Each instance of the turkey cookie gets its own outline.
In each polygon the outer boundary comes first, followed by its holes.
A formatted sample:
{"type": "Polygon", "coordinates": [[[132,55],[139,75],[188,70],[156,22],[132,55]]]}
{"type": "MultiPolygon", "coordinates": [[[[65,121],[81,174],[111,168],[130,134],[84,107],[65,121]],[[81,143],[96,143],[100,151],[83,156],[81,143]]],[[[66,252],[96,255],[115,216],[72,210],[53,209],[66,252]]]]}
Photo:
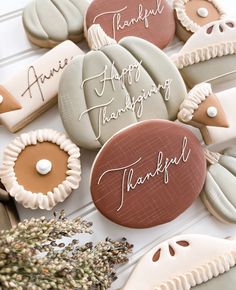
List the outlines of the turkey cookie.
{"type": "Polygon", "coordinates": [[[45,47],[49,48],[53,47],[66,40],[71,40],[75,42],[79,42],[83,37],[83,33],[84,13],[88,6],[87,0],[62,0],[58,1],[54,0],[34,0],[24,9],[23,16],[23,23],[29,39],[31,42],[41,47],[45,47]]]}
{"type": "Polygon", "coordinates": [[[167,4],[166,0],[120,0],[116,1],[98,0],[94,0],[90,5],[87,11],[85,19],[87,29],[94,24],[100,24],[106,33],[117,41],[121,40],[124,36],[136,36],[142,38],[151,42],[162,49],[167,46],[174,36],[175,32],[175,22],[172,8],[167,4]]]}
{"type": "Polygon", "coordinates": [[[27,134],[23,134],[8,145],[4,153],[3,160],[3,164],[0,169],[0,177],[9,194],[25,207],[33,209],[39,208],[49,210],[53,208],[57,203],[62,202],[69,196],[73,189],[78,188],[80,180],[81,171],[80,160],[80,149],[68,139],[64,134],[48,129],[44,129],[31,132],[27,134]]]}
{"type": "Polygon", "coordinates": [[[176,33],[179,38],[185,42],[191,35],[197,31],[200,27],[212,22],[219,20],[225,17],[226,15],[223,9],[220,4],[217,0],[174,0],[174,8],[176,19],[176,33]]]}
{"type": "Polygon", "coordinates": [[[229,127],[229,123],[226,115],[224,111],[220,102],[216,96],[212,91],[211,85],[207,83],[201,83],[203,84],[196,85],[189,93],[187,97],[181,105],[180,110],[178,117],[179,121],[192,125],[199,128],[202,134],[204,140],[206,144],[212,144],[212,138],[207,126],[224,127],[229,127]]]}
{"type": "Polygon", "coordinates": [[[89,52],[84,56],[79,56],[74,60],[70,64],[63,74],[60,82],[59,93],[59,110],[65,128],[73,141],[83,147],[90,149],[100,148],[109,138],[121,129],[131,124],[148,119],[163,119],[176,120],[179,106],[187,94],[185,85],[181,76],[175,66],[164,53],[151,43],[136,37],[127,37],[123,39],[118,43],[106,35],[99,25],[93,25],[89,30],[88,39],[93,50],[89,52]]]}
{"type": "Polygon", "coordinates": [[[103,147],[98,154],[93,164],[91,176],[91,190],[93,201],[100,212],[113,222],[127,227],[136,228],[147,228],[166,223],[176,218],[192,204],[202,190],[204,184],[206,171],[206,163],[203,150],[197,138],[187,129],[180,126],[173,122],[162,120],[150,120],[141,122],[124,129],[112,137],[103,147]]]}
{"type": "Polygon", "coordinates": [[[226,83],[234,81],[233,84],[235,87],[236,71],[236,19],[224,19],[206,25],[202,27],[190,37],[178,54],[175,54],[172,58],[187,84],[191,88],[195,85],[204,82],[209,82],[215,86],[221,83],[226,83]]]}
{"type": "Polygon", "coordinates": [[[226,149],[221,154],[217,153],[209,153],[209,159],[208,157],[209,164],[205,185],[201,196],[204,203],[210,212],[217,218],[222,221],[229,223],[236,223],[236,200],[235,196],[236,178],[236,146],[226,149]]]}
{"type": "Polygon", "coordinates": [[[173,290],[171,289],[180,290],[234,290],[236,283],[236,241],[222,239],[201,235],[180,235],[172,238],[156,246],[145,255],[141,259],[131,275],[123,290],[173,290]]]}
{"type": "Polygon", "coordinates": [[[66,41],[56,47],[34,62],[26,67],[0,86],[0,110],[0,122],[8,128],[11,132],[15,132],[19,130],[52,106],[57,102],[57,96],[59,81],[62,73],[73,57],[83,53],[75,44],[70,41],[66,41]]]}

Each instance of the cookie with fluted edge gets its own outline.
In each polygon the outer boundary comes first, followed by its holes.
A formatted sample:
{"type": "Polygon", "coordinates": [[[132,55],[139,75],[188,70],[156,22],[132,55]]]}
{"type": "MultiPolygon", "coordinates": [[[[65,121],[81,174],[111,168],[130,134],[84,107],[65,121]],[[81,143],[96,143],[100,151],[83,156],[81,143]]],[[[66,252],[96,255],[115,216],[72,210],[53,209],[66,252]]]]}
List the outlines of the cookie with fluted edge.
{"type": "Polygon", "coordinates": [[[49,210],[53,208],[57,203],[62,202],[69,196],[73,189],[78,188],[81,179],[80,150],[67,136],[62,133],[49,129],[40,129],[40,130],[24,133],[11,142],[6,148],[3,155],[3,162],[0,168],[0,177],[2,182],[11,196],[18,202],[27,208],[35,209],[39,208],[49,210]]]}
{"type": "Polygon", "coordinates": [[[207,24],[201,28],[191,36],[180,51],[176,54],[172,56],[172,59],[176,65],[189,88],[190,88],[202,82],[208,82],[212,84],[215,89],[218,85],[224,83],[227,88],[236,85],[235,78],[236,80],[236,19],[223,18],[225,19],[207,24]]]}
{"type": "Polygon", "coordinates": [[[159,244],[142,257],[122,290],[168,290],[172,289],[177,290],[234,290],[236,283],[236,239],[222,239],[209,236],[199,235],[179,235],[159,244]]]}
{"type": "Polygon", "coordinates": [[[226,17],[226,13],[220,2],[217,0],[174,0],[174,8],[176,20],[176,33],[179,38],[184,41],[188,41],[186,40],[201,27],[211,22],[216,21],[222,19],[226,17]]]}
{"type": "Polygon", "coordinates": [[[31,42],[41,47],[45,47],[49,48],[53,47],[66,40],[71,40],[76,43],[83,39],[83,32],[84,14],[89,4],[87,0],[58,0],[60,1],[52,0],[34,0],[25,7],[23,14],[23,23],[28,37],[31,42]]]}

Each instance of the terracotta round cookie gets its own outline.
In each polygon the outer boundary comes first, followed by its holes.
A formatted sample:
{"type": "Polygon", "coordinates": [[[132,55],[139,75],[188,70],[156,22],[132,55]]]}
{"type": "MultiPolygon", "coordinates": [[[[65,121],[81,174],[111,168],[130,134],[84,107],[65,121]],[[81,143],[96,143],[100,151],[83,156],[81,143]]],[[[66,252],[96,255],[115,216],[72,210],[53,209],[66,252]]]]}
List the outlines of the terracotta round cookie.
{"type": "Polygon", "coordinates": [[[181,40],[185,41],[202,26],[203,26],[214,21],[220,20],[226,16],[224,10],[220,4],[218,0],[174,0],[174,7],[177,25],[176,23],[176,34],[181,40]]]}
{"type": "Polygon", "coordinates": [[[142,257],[124,287],[123,290],[194,290],[235,290],[236,280],[236,239],[222,239],[209,236],[199,235],[182,235],[171,238],[157,245],[142,257]]]}
{"type": "Polygon", "coordinates": [[[22,135],[16,138],[13,142],[9,144],[4,153],[3,164],[0,169],[0,177],[8,192],[20,203],[27,208],[35,209],[37,208],[49,210],[55,206],[58,202],[62,202],[68,197],[72,190],[78,188],[80,180],[81,171],[80,164],[80,149],[68,139],[64,134],[48,129],[34,131],[22,135]]]}
{"type": "Polygon", "coordinates": [[[53,47],[66,40],[71,40],[75,42],[79,42],[83,38],[83,34],[84,14],[89,4],[87,0],[61,0],[57,1],[51,0],[34,0],[25,7],[23,14],[23,23],[28,37],[31,42],[41,47],[53,47]]]}
{"type": "Polygon", "coordinates": [[[202,189],[204,184],[206,173],[206,163],[203,150],[198,140],[189,130],[169,121],[161,120],[149,120],[129,127],[121,131],[112,137],[104,146],[98,154],[94,162],[91,175],[91,190],[93,201],[100,212],[112,221],[121,225],[133,228],[146,228],[166,223],[174,219],[190,206],[197,197],[202,189]]]}
{"type": "Polygon", "coordinates": [[[113,1],[101,0],[94,0],[88,8],[85,19],[85,34],[86,36],[86,31],[92,24],[100,24],[106,33],[117,41],[126,36],[136,36],[147,40],[153,43],[160,48],[165,48],[173,38],[175,33],[175,23],[173,11],[166,1],[166,0],[124,0],[113,1]]]}

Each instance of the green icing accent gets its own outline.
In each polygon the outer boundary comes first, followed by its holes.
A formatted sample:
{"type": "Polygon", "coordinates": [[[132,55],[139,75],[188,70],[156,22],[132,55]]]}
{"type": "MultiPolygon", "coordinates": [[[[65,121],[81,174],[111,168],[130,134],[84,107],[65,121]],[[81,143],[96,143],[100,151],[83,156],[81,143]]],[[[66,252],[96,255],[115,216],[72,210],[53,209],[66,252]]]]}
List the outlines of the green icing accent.
{"type": "Polygon", "coordinates": [[[236,288],[236,267],[235,267],[230,270],[230,271],[223,274],[217,277],[212,279],[205,283],[195,287],[191,288],[191,290],[235,290],[236,288]]]}

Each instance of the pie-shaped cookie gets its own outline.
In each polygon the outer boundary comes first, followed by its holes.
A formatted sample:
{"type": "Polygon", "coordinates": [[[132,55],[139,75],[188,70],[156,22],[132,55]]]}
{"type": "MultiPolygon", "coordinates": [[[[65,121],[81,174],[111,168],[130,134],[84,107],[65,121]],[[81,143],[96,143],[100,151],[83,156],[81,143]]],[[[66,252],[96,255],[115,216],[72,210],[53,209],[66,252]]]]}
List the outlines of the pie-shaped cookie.
{"type": "Polygon", "coordinates": [[[200,193],[204,185],[206,170],[206,162],[203,150],[200,143],[190,130],[182,127],[176,123],[164,120],[151,120],[138,123],[120,131],[107,141],[98,154],[93,165],[91,175],[91,190],[93,201],[100,212],[109,219],[114,222],[121,225],[133,228],[146,228],[166,223],[174,219],[182,213],[193,203],[200,193]]]}
{"type": "Polygon", "coordinates": [[[137,37],[130,36],[124,38],[118,42],[106,35],[99,25],[92,25],[88,32],[88,39],[92,50],[85,55],[76,57],[70,64],[62,75],[59,88],[59,110],[65,128],[69,136],[76,144],[89,149],[94,149],[99,148],[112,136],[117,132],[128,125],[149,119],[159,119],[176,120],[179,107],[187,94],[186,87],[182,78],[178,70],[168,57],[163,52],[150,42],[137,37]]]}
{"type": "Polygon", "coordinates": [[[222,239],[201,235],[180,235],[172,238],[156,246],[141,259],[131,275],[123,290],[194,290],[234,290],[236,283],[236,240],[222,239]]]}
{"type": "Polygon", "coordinates": [[[85,35],[87,35],[87,30],[94,24],[100,24],[106,34],[118,41],[127,36],[134,36],[142,38],[151,42],[162,49],[168,45],[168,44],[173,38],[175,34],[175,22],[173,10],[168,4],[166,0],[118,0],[114,1],[100,0],[93,0],[86,13],[85,20],[85,35]]]}
{"type": "Polygon", "coordinates": [[[220,83],[228,83],[235,86],[236,72],[236,19],[224,19],[222,20],[210,23],[202,27],[188,39],[184,46],[179,53],[175,54],[172,58],[187,84],[190,88],[202,82],[209,82],[215,86],[220,83]]]}
{"type": "Polygon", "coordinates": [[[57,1],[53,0],[34,0],[26,6],[23,13],[23,23],[27,34],[30,41],[35,44],[41,47],[53,47],[66,40],[71,40],[77,43],[83,38],[83,34],[84,14],[88,6],[88,0],[61,0],[57,1]]]}
{"type": "Polygon", "coordinates": [[[176,34],[181,40],[185,41],[202,26],[207,24],[221,19],[225,17],[226,13],[221,5],[218,0],[174,0],[174,6],[176,21],[176,34]]]}
{"type": "Polygon", "coordinates": [[[11,196],[14,197],[17,202],[21,203],[24,207],[34,209],[38,208],[43,209],[50,210],[59,202],[63,201],[69,196],[73,189],[78,188],[80,180],[81,171],[80,160],[80,149],[74,144],[62,133],[49,129],[43,129],[23,134],[10,143],[4,151],[3,163],[0,169],[0,177],[2,182],[11,196]]]}
{"type": "Polygon", "coordinates": [[[227,131],[221,128],[227,128],[230,126],[228,120],[228,114],[225,113],[223,108],[225,103],[221,103],[217,96],[213,92],[210,83],[202,83],[195,86],[188,94],[188,95],[181,105],[180,110],[178,116],[179,121],[192,125],[200,129],[204,140],[206,144],[210,144],[216,139],[212,135],[211,127],[217,127],[216,132],[220,126],[223,133],[227,131]]]}

